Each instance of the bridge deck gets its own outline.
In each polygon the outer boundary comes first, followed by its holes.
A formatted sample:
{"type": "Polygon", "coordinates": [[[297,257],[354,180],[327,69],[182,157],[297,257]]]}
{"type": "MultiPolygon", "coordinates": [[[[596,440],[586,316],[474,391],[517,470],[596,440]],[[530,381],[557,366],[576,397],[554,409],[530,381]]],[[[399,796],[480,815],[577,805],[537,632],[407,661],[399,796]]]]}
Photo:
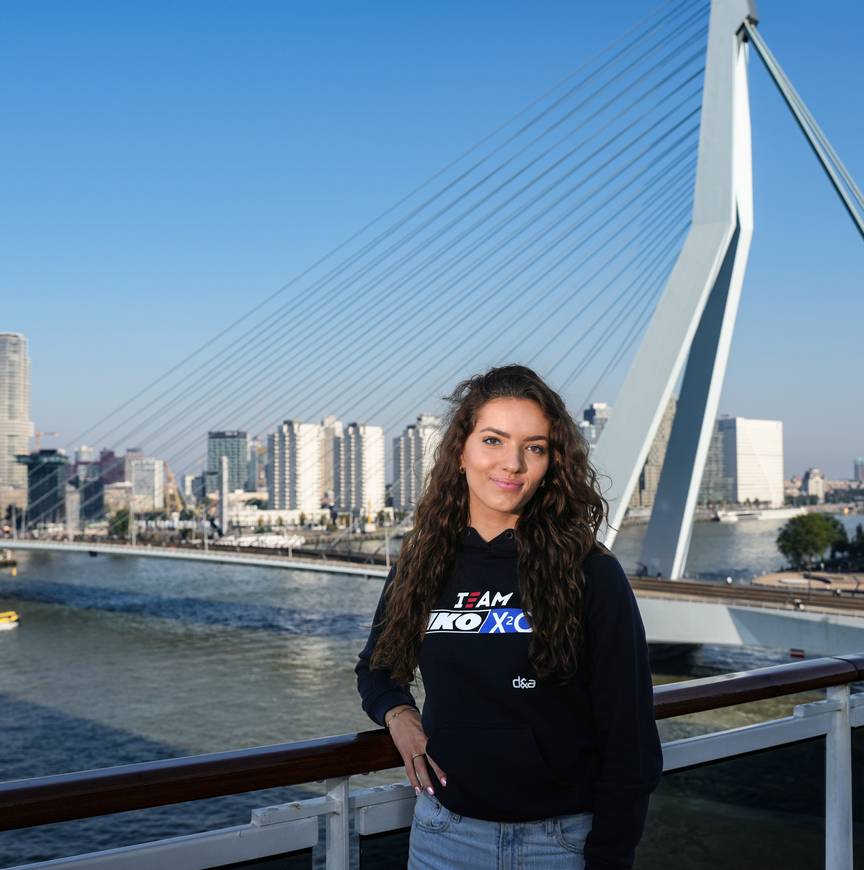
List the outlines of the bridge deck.
{"type": "Polygon", "coordinates": [[[775,609],[802,610],[831,613],[849,613],[857,616],[864,612],[864,593],[858,595],[845,591],[839,595],[832,591],[821,588],[806,589],[802,588],[791,589],[744,585],[728,585],[705,581],[672,581],[660,579],[637,578],[630,576],[631,584],[638,597],[665,598],[706,602],[721,602],[728,606],[761,607],[775,609]]]}

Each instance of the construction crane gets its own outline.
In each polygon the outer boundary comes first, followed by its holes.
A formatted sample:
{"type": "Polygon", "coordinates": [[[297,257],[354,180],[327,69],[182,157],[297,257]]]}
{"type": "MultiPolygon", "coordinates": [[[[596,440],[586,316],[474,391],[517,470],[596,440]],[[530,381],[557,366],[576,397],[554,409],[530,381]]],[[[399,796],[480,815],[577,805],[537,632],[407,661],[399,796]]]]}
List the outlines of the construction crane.
{"type": "Polygon", "coordinates": [[[179,512],[186,509],[185,499],[182,492],[178,486],[174,475],[166,463],[165,470],[167,482],[166,491],[166,508],[172,512],[179,512]]]}

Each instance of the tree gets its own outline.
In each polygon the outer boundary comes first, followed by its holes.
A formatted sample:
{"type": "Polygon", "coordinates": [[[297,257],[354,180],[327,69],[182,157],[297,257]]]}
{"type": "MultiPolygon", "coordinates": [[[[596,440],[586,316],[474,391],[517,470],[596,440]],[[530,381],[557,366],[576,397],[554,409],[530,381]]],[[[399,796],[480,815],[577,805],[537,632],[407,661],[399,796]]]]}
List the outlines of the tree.
{"type": "Polygon", "coordinates": [[[830,524],[834,531],[834,535],[830,544],[830,555],[832,559],[837,558],[838,554],[848,552],[850,543],[845,527],[836,517],[823,515],[830,524]]]}
{"type": "Polygon", "coordinates": [[[111,520],[109,527],[109,532],[111,535],[124,538],[128,536],[129,530],[129,514],[128,509],[122,508],[116,512],[111,520]]]}
{"type": "Polygon", "coordinates": [[[848,540],[844,526],[834,517],[819,513],[810,513],[794,517],[785,523],[778,534],[776,544],[782,555],[796,568],[804,568],[816,559],[823,556],[826,549],[830,547],[833,555],[839,550],[845,550],[848,546],[848,540]]]}
{"type": "Polygon", "coordinates": [[[847,551],[851,559],[858,561],[864,561],[864,527],[861,523],[857,523],[854,536],[849,542],[847,551]]]}
{"type": "Polygon", "coordinates": [[[299,524],[301,527],[305,526],[306,522],[306,516],[304,512],[299,513],[299,524]]]}

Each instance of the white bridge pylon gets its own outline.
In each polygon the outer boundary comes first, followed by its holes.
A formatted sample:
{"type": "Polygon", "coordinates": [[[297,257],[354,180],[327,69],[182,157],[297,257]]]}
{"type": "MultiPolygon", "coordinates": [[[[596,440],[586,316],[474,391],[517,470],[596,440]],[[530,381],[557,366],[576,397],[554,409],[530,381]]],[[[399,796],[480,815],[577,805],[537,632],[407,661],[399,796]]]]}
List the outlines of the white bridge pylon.
{"type": "Polygon", "coordinates": [[[753,216],[750,113],[747,74],[748,46],[741,30],[744,21],[755,21],[756,12],[753,0],[711,0],[692,223],[682,248],[591,459],[601,476],[608,476],[612,482],[604,491],[609,503],[609,523],[602,533],[605,545],[612,547],[632,493],[663,414],[678,379],[683,375],[674,421],[650,521],[643,544],[642,559],[650,574],[679,579],[685,568],[696,501],[717,412],[752,234],[753,216]]]}

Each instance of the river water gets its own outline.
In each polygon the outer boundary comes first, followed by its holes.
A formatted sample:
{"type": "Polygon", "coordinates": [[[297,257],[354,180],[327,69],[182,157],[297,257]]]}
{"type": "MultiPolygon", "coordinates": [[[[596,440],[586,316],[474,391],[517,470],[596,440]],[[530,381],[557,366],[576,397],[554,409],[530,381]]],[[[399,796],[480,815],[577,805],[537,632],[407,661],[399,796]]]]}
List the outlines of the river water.
{"type": "MultiPolygon", "coordinates": [[[[352,668],[381,590],[381,581],[319,573],[77,554],[21,553],[17,578],[0,571],[0,609],[18,609],[23,620],[19,629],[0,633],[0,780],[5,780],[305,739],[373,727],[359,708],[352,668]]],[[[318,792],[311,788],[285,789],[0,834],[0,867],[248,821],[250,808],[318,792]]],[[[706,775],[698,772],[667,778],[652,803],[652,822],[640,852],[640,867],[693,867],[701,864],[669,862],[669,838],[691,842],[697,854],[708,847],[700,823],[721,831],[716,808],[721,807],[739,832],[746,827],[741,814],[755,814],[764,834],[765,793],[755,789],[750,773],[730,770],[708,777],[716,794],[706,794],[706,775]],[[682,801],[688,808],[690,823],[679,831],[682,801]]],[[[690,551],[689,576],[734,577],[739,583],[782,564],[773,543],[781,522],[767,521],[735,524],[697,523],[690,551]]],[[[655,674],[658,682],[774,664],[788,660],[784,651],[703,647],[675,672],[655,674]]],[[[710,727],[729,727],[789,712],[788,698],[660,724],[664,739],[710,727]]],[[[812,843],[819,841],[819,776],[813,790],[803,785],[798,806],[779,808],[769,821],[779,824],[792,811],[799,837],[812,827],[812,843]]],[[[622,529],[614,550],[627,570],[633,570],[645,526],[622,529]]],[[[759,777],[788,802],[791,791],[771,770],[759,777]]],[[[356,786],[392,780],[393,773],[355,779],[356,786]]],[[[841,518],[851,531],[859,517],[841,518]]],[[[792,759],[779,770],[800,764],[792,759]]]]}

